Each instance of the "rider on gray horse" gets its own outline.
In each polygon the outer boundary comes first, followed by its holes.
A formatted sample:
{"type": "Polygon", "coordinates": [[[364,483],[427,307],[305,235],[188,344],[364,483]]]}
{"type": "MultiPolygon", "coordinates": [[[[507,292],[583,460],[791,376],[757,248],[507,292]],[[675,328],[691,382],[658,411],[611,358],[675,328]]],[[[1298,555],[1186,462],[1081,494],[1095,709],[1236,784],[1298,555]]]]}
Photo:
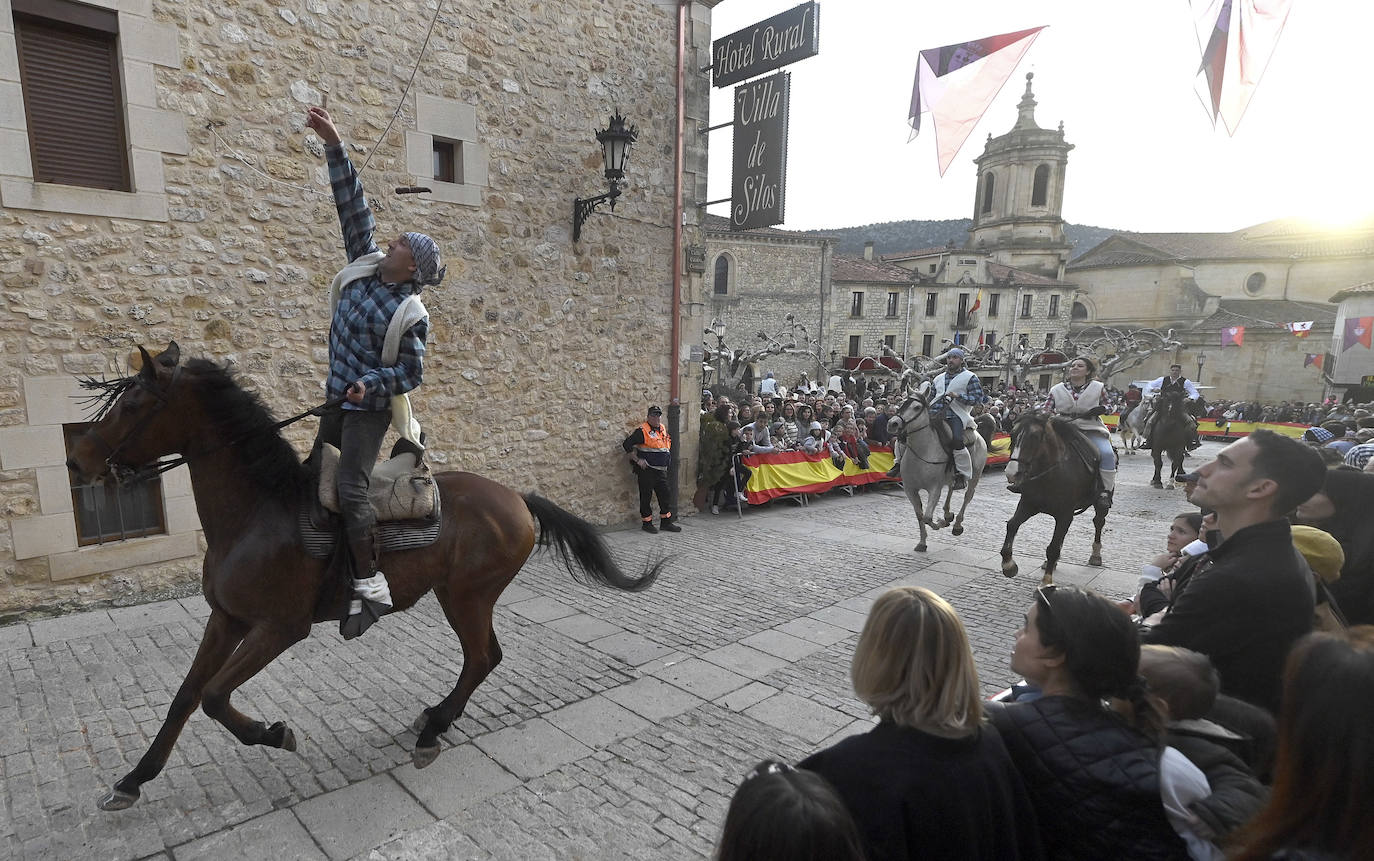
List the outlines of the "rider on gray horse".
{"type": "MultiPolygon", "coordinates": [[[[1200,393],[1195,384],[1182,375],[1182,366],[1174,363],[1170,368],[1170,374],[1158,378],[1146,386],[1146,397],[1152,397],[1173,390],[1182,392],[1190,404],[1200,399],[1200,393]]],[[[1146,439],[1141,448],[1150,449],[1157,414],[1153,410],[1146,420],[1145,429],[1146,439]]],[[[1189,416],[1192,420],[1191,437],[1187,448],[1192,451],[1201,445],[1198,435],[1196,420],[1189,411],[1189,416]]]]}
{"type": "MultiPolygon", "coordinates": [[[[933,416],[942,413],[952,432],[952,446],[956,473],[951,487],[955,490],[963,490],[972,476],[972,459],[966,447],[964,429],[975,423],[967,407],[984,402],[985,397],[977,376],[963,367],[965,354],[962,349],[953,346],[943,357],[946,363],[946,372],[936,376],[931,384],[931,411],[933,416]]],[[[894,440],[894,466],[887,476],[895,478],[900,477],[900,453],[894,440]]]]}

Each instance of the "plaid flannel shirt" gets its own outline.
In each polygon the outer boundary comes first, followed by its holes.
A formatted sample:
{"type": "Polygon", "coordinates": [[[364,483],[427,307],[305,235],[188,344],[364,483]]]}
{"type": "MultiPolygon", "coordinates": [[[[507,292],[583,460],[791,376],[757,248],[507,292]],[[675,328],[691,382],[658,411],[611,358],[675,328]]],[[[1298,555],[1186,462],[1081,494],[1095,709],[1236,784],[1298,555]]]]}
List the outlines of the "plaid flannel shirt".
{"type": "MultiPolygon", "coordinates": [[[[343,408],[373,411],[389,410],[391,396],[412,390],[421,384],[428,320],[421,320],[401,335],[398,362],[392,366],[381,366],[381,351],[389,322],[403,300],[423,289],[411,280],[400,284],[386,284],[376,275],[353,281],[342,290],[331,324],[329,339],[329,374],[326,388],[328,400],[342,398],[352,382],[361,380],[368,390],[360,404],[344,403],[343,408]]],[[[326,147],[330,180],[349,262],[379,249],[373,240],[376,224],[356,171],[341,145],[326,147]]]]}

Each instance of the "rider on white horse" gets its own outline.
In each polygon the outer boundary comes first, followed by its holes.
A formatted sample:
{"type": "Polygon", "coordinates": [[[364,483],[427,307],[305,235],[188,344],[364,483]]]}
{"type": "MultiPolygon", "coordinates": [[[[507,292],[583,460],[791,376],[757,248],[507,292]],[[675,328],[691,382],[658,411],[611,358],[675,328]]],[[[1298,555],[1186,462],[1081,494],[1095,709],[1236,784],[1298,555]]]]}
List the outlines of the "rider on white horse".
{"type": "MultiPolygon", "coordinates": [[[[952,485],[953,490],[963,490],[973,473],[971,456],[967,449],[964,434],[965,427],[971,426],[974,421],[968,409],[969,405],[982,403],[985,399],[979,380],[973,372],[962,367],[965,355],[962,349],[954,347],[944,354],[946,372],[935,377],[931,384],[931,414],[937,416],[942,413],[953,434],[952,446],[956,473],[952,485]]],[[[901,452],[898,441],[894,439],[894,467],[887,475],[900,478],[901,452]]]]}
{"type": "Polygon", "coordinates": [[[1097,502],[1107,507],[1111,506],[1115,483],[1117,460],[1110,440],[1108,428],[1099,417],[1107,412],[1104,401],[1105,387],[1102,382],[1094,379],[1096,367],[1090,359],[1079,357],[1071,361],[1067,368],[1068,380],[1053,387],[1045,407],[1059,416],[1069,419],[1097,447],[1099,454],[1099,473],[1102,489],[1097,502]]]}

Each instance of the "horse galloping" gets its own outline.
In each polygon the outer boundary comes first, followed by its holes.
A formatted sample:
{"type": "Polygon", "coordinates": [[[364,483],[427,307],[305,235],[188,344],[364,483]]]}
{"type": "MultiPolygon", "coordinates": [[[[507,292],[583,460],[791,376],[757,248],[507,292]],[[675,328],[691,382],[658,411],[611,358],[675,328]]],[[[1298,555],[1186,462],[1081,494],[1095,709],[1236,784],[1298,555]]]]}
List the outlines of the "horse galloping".
{"type": "MultiPolygon", "coordinates": [[[[230,705],[231,694],[291,646],[309,635],[313,623],[344,618],[352,592],[346,577],[334,577],[328,562],[307,556],[298,529],[298,517],[316,489],[311,473],[282,435],[258,396],[241,388],[225,368],[203,358],[182,363],[176,342],[154,358],[140,347],[144,365],[135,376],[113,381],[84,381],[100,402],[92,429],[75,443],[67,466],[85,478],[124,477],[168,454],[180,454],[187,464],[206,544],[201,587],[211,610],[199,649],[154,741],[137,764],[98,805],[105,810],[124,810],[139,798],[141,785],[160,774],[184,725],[198,704],[242,743],[296,750],[295,734],[281,721],[268,725],[243,714],[230,705]]],[[[380,566],[390,582],[395,611],[404,611],[432,589],[462,646],[463,662],[455,688],[439,704],[426,708],[413,725],[418,736],[412,757],[417,768],[429,765],[440,752],[438,737],[461,715],[471,695],[503,657],[491,620],[495,603],[537,545],[553,546],[576,579],[629,591],[646,589],[661,572],[662,560],[635,577],[621,571],[594,527],[537,495],[524,495],[475,474],[448,472],[436,474],[442,521],[438,539],[427,547],[383,554],[380,566]]]]}
{"type": "Polygon", "coordinates": [[[1081,429],[1066,420],[1036,412],[1028,412],[1015,421],[1012,431],[1012,450],[1006,473],[1009,487],[1021,495],[1016,510],[1007,523],[1006,536],[1001,550],[1002,574],[1015,578],[1019,570],[1013,559],[1013,544],[1021,524],[1038,514],[1049,514],[1055,520],[1055,529],[1045,551],[1042,584],[1051,585],[1064,539],[1075,516],[1090,507],[1094,508],[1094,538],[1088,565],[1101,566],[1101,536],[1109,508],[1097,500],[1098,454],[1081,429]]]}
{"type": "Polygon", "coordinates": [[[951,457],[935,422],[944,422],[943,418],[932,416],[929,402],[923,392],[917,392],[906,399],[889,422],[889,432],[904,445],[900,466],[903,488],[917,516],[920,530],[920,541],[914,549],[919,552],[927,551],[927,524],[938,530],[953,523],[952,535],[962,535],[965,512],[980,480],[987,460],[987,447],[980,434],[974,432],[968,445],[972,462],[972,476],[968,481],[957,516],[952,516],[950,504],[954,490],[949,478],[952,467],[951,457]],[[934,523],[934,514],[944,495],[943,519],[938,523],[934,523]],[[920,495],[924,489],[929,503],[929,513],[923,506],[920,495]]]}
{"type": "Polygon", "coordinates": [[[1157,488],[1164,487],[1161,477],[1163,455],[1167,452],[1171,466],[1169,476],[1171,482],[1185,474],[1183,463],[1193,427],[1193,421],[1185,404],[1185,393],[1181,390],[1170,390],[1159,393],[1150,420],[1150,439],[1154,470],[1151,486],[1157,488]]]}

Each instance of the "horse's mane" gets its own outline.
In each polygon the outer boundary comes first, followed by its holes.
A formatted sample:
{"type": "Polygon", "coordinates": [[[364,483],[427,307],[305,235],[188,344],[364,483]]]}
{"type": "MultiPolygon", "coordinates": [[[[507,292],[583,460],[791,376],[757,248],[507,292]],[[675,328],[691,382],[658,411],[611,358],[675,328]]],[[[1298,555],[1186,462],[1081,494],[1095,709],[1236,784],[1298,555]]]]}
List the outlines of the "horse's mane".
{"type": "Polygon", "coordinates": [[[294,449],[273,426],[276,422],[258,394],[244,389],[227,368],[207,359],[190,359],[183,366],[183,373],[195,380],[195,393],[210,420],[226,441],[232,441],[234,450],[238,453],[243,475],[272,496],[294,499],[308,484],[308,472],[294,449]]]}
{"type": "Polygon", "coordinates": [[[1019,417],[1013,425],[1013,435],[1020,436],[1027,426],[1033,425],[1040,428],[1044,442],[1046,456],[1052,460],[1058,460],[1062,455],[1066,446],[1082,444],[1090,444],[1084,432],[1069,420],[1056,415],[1048,414],[1037,411],[1030,411],[1019,417]]]}

